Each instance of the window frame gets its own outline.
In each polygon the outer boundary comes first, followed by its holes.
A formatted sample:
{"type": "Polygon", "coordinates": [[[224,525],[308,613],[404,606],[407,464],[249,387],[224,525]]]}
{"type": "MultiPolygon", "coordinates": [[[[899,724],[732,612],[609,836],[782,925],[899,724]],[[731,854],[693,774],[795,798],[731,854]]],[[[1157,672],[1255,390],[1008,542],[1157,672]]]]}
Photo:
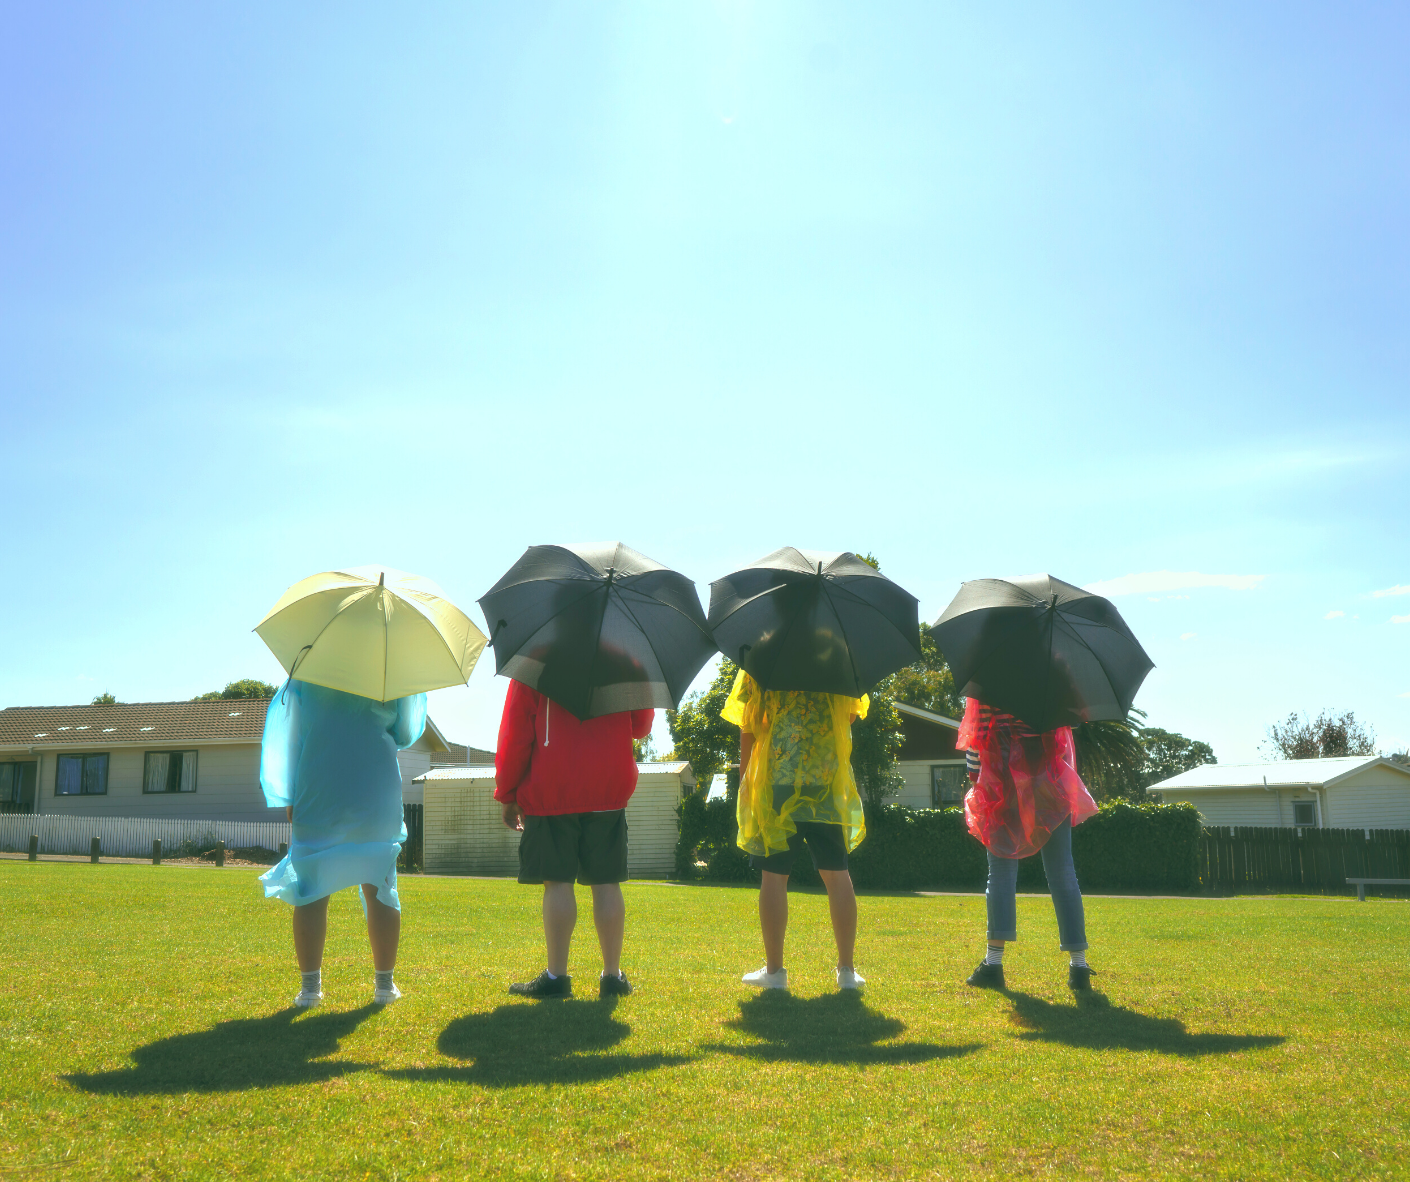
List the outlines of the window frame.
{"type": "Polygon", "coordinates": [[[59,797],[107,796],[111,752],[61,752],[56,754],[54,785],[54,796],[59,797]],[[65,759],[75,759],[79,761],[78,792],[60,792],[60,775],[65,759]],[[88,791],[86,787],[87,781],[87,766],[90,761],[102,760],[101,791],[88,791]]]}
{"type": "Polygon", "coordinates": [[[1291,802],[1293,811],[1293,827],[1298,828],[1317,828],[1317,802],[1313,800],[1295,800],[1291,802]],[[1306,810],[1311,819],[1304,821],[1299,820],[1299,809],[1306,810]]]}
{"type": "Polygon", "coordinates": [[[939,809],[953,807],[961,807],[967,790],[965,760],[962,758],[956,761],[939,761],[930,763],[931,795],[932,808],[939,809]],[[947,801],[941,795],[941,786],[937,772],[947,768],[956,769],[959,773],[959,793],[957,798],[947,801]]]}
{"type": "Polygon", "coordinates": [[[142,781],[142,795],[194,795],[198,789],[199,759],[199,749],[188,748],[177,750],[168,749],[144,750],[142,781]],[[152,790],[148,788],[148,769],[150,757],[154,755],[180,756],[183,760],[187,754],[192,756],[191,788],[172,790],[173,789],[152,790]]]}

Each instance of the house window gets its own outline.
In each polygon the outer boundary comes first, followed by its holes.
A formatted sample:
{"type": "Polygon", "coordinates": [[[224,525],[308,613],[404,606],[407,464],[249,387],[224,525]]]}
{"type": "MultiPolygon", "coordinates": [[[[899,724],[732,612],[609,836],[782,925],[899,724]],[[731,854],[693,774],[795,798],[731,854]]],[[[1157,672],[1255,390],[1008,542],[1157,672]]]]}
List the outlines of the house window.
{"type": "Polygon", "coordinates": [[[1294,801],[1293,806],[1293,817],[1294,825],[1298,827],[1316,827],[1316,806],[1314,801],[1294,801]]]}
{"type": "Polygon", "coordinates": [[[36,762],[0,763],[0,812],[31,812],[33,808],[36,773],[36,762]]]}
{"type": "Polygon", "coordinates": [[[196,788],[197,751],[164,751],[160,752],[147,752],[145,756],[143,790],[146,794],[157,793],[195,792],[196,788]]]}
{"type": "Polygon", "coordinates": [[[961,763],[931,765],[932,789],[932,807],[939,808],[957,806],[962,802],[968,787],[965,765],[961,763]]]}
{"type": "Polygon", "coordinates": [[[107,793],[108,768],[109,756],[105,753],[86,755],[58,755],[55,790],[55,795],[101,795],[107,793]]]}

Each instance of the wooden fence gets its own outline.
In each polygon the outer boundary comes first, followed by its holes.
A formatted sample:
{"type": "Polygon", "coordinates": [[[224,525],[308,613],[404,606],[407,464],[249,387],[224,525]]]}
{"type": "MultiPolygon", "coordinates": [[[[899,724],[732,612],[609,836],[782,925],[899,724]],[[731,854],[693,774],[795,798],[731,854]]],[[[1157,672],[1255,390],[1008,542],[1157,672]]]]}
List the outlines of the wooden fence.
{"type": "Polygon", "coordinates": [[[38,835],[40,854],[88,855],[93,838],[99,838],[102,856],[150,858],[153,840],[161,839],[164,857],[178,856],[183,852],[213,847],[216,841],[224,839],[227,849],[261,848],[272,851],[290,840],[290,825],[286,822],[238,822],[186,819],[132,818],[58,815],[12,814],[0,815],[0,851],[26,852],[31,835],[38,835]]]}
{"type": "Polygon", "coordinates": [[[1321,893],[1346,893],[1355,889],[1346,886],[1347,877],[1410,878],[1410,830],[1304,829],[1220,826],[1204,828],[1199,857],[1200,885],[1220,892],[1237,893],[1292,889],[1321,893]]]}

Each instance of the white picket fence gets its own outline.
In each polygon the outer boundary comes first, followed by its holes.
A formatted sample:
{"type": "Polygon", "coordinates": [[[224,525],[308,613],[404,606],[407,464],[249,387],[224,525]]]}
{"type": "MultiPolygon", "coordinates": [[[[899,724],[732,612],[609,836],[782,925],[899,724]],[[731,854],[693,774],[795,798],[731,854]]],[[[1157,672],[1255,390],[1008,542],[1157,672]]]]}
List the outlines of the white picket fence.
{"type": "Polygon", "coordinates": [[[38,835],[40,854],[89,854],[93,837],[99,838],[102,856],[150,858],[153,840],[161,839],[164,857],[176,855],[183,847],[224,841],[228,849],[258,847],[276,852],[281,843],[289,843],[291,827],[288,822],[236,822],[193,819],[170,819],[18,814],[0,815],[0,852],[27,852],[31,835],[38,835]]]}

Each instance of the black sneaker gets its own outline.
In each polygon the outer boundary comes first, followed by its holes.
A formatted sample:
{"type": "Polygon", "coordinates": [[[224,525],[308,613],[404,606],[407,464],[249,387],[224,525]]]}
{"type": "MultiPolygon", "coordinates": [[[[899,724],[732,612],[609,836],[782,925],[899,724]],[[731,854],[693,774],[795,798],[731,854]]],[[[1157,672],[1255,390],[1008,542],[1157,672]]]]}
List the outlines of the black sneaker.
{"type": "Polygon", "coordinates": [[[599,998],[618,997],[624,997],[632,994],[632,987],[624,974],[612,975],[603,974],[600,979],[599,988],[599,998]]]}
{"type": "Polygon", "coordinates": [[[1006,989],[1003,966],[998,964],[981,963],[970,976],[966,984],[981,988],[988,988],[1002,991],[1006,989]]]}
{"type": "Polygon", "coordinates": [[[531,981],[511,984],[508,990],[510,994],[539,999],[564,999],[572,996],[571,977],[566,974],[552,979],[546,970],[531,981]]]}
{"type": "Polygon", "coordinates": [[[1094,970],[1087,966],[1079,966],[1069,965],[1068,986],[1073,991],[1091,991],[1091,986],[1090,980],[1094,970]]]}

